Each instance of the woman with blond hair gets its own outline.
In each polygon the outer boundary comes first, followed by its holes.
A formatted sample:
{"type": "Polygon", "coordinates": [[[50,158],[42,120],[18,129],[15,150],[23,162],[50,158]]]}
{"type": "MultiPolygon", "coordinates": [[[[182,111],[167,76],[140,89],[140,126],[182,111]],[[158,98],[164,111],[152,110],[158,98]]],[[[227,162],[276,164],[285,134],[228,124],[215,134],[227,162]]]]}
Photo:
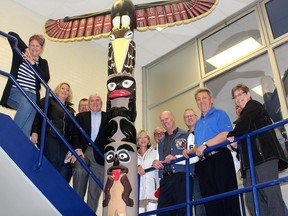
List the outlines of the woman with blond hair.
{"type": "MultiPolygon", "coordinates": [[[[62,176],[68,181],[70,180],[72,173],[72,165],[70,170],[68,176],[66,168],[64,170],[64,162],[68,149],[66,146],[57,135],[50,126],[47,125],[46,129],[44,147],[44,154],[46,157],[62,176]]],[[[71,133],[73,122],[62,108],[54,98],[50,97],[49,99],[47,116],[56,128],[61,135],[70,143],[71,139],[71,133]]],[[[65,82],[61,82],[55,89],[54,92],[63,105],[67,108],[70,113],[74,116],[75,110],[70,106],[74,105],[71,102],[73,96],[71,88],[69,84],[65,82]]],[[[33,124],[31,137],[31,141],[36,145],[38,144],[39,136],[41,132],[42,121],[42,117],[40,115],[36,115],[33,124]]],[[[39,107],[44,111],[45,98],[41,98],[39,107]]]]}
{"type": "Polygon", "coordinates": [[[145,169],[152,167],[152,163],[157,157],[157,151],[151,146],[151,142],[148,133],[144,130],[140,130],[137,137],[138,155],[138,173],[141,177],[140,178],[140,183],[139,188],[140,186],[139,205],[139,214],[148,211],[157,210],[157,199],[155,196],[156,191],[159,186],[158,171],[156,170],[146,173],[145,174],[145,169]]]}

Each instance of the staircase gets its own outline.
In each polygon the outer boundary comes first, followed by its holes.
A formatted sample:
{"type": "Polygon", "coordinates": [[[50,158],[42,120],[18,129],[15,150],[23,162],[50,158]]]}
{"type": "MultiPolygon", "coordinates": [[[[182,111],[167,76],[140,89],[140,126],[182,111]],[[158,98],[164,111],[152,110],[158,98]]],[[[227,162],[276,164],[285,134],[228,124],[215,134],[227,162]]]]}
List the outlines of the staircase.
{"type": "Polygon", "coordinates": [[[0,214],[4,216],[47,216],[61,215],[78,216],[96,215],[74,191],[71,187],[48,161],[44,156],[42,165],[38,168],[39,155],[39,151],[24,134],[9,116],[0,113],[0,214]]]}

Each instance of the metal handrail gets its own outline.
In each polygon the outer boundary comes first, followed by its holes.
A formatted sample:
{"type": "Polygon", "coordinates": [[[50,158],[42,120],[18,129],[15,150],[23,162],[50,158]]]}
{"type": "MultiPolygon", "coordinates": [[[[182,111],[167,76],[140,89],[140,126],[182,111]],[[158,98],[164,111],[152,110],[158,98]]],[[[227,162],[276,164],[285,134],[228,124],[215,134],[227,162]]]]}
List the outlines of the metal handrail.
{"type": "Polygon", "coordinates": [[[46,123],[47,123],[76,158],[87,172],[99,186],[103,191],[103,185],[102,183],[89,168],[82,159],[78,155],[75,151],[63,136],[58,131],[51,121],[49,120],[47,116],[48,104],[49,94],[54,98],[63,110],[69,117],[83,135],[102,158],[105,159],[103,154],[91,139],[80,125],[58,98],[48,85],[42,78],[38,73],[32,66],[29,61],[23,58],[21,51],[18,47],[18,39],[4,32],[0,31],[0,35],[1,35],[14,42],[13,48],[17,53],[17,54],[21,56],[23,60],[29,67],[34,73],[37,78],[43,85],[46,89],[45,100],[44,113],[36,103],[32,101],[23,89],[18,83],[16,79],[9,73],[0,70],[0,74],[7,77],[11,80],[20,91],[42,117],[43,120],[42,125],[40,148],[39,159],[35,169],[39,169],[42,166],[44,150],[44,138],[46,123]]]}
{"type": "MultiPolygon", "coordinates": [[[[254,165],[252,151],[251,137],[259,134],[276,128],[284,125],[288,123],[288,119],[285,119],[278,122],[272,124],[235,138],[233,142],[237,142],[241,140],[246,139],[247,140],[249,160],[250,165],[251,169],[250,168],[251,178],[251,186],[242,188],[235,190],[203,198],[193,201],[189,201],[185,203],[175,205],[159,209],[147,212],[141,213],[139,215],[143,216],[155,214],[165,212],[182,208],[186,207],[187,209],[191,206],[201,204],[215,200],[225,198],[231,196],[238,195],[242,196],[244,192],[245,193],[252,191],[254,200],[255,214],[256,216],[260,216],[258,194],[258,190],[271,186],[286,182],[288,182],[288,176],[274,180],[269,181],[262,183],[257,184],[256,182],[254,165]]],[[[226,141],[219,144],[209,147],[204,150],[204,154],[226,146],[232,142],[226,141]]],[[[181,157],[174,160],[169,163],[163,163],[163,166],[168,166],[184,160],[186,160],[186,167],[190,167],[189,160],[184,157],[181,157]]],[[[186,172],[186,192],[190,193],[190,185],[187,181],[187,178],[190,182],[189,175],[190,172],[186,172]]],[[[145,169],[145,172],[150,172],[156,169],[153,167],[145,169]]],[[[189,158],[197,156],[195,153],[189,154],[189,158]]],[[[187,216],[191,216],[190,212],[187,211],[187,216]]],[[[244,205],[243,198],[241,200],[241,204],[244,205]]],[[[244,210],[243,215],[246,215],[244,210]]],[[[245,211],[245,205],[244,208],[245,211]]]]}

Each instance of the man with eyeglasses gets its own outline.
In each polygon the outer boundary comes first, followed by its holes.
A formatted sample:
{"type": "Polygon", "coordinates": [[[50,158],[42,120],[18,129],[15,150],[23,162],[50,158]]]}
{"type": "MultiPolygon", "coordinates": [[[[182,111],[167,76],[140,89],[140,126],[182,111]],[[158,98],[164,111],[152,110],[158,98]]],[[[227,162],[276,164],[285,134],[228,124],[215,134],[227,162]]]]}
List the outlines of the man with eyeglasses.
{"type": "Polygon", "coordinates": [[[198,119],[198,116],[197,116],[192,108],[189,108],[185,109],[184,113],[183,117],[184,115],[184,121],[187,127],[188,127],[188,131],[194,134],[194,128],[195,124],[198,119]]]}
{"type": "MultiPolygon", "coordinates": [[[[188,128],[188,132],[192,133],[194,136],[194,128],[195,124],[198,119],[198,116],[197,116],[192,108],[186,108],[183,115],[185,124],[188,128]]],[[[193,183],[193,199],[196,200],[201,199],[202,197],[199,184],[199,178],[197,173],[194,174],[193,183]]],[[[201,205],[196,205],[195,208],[195,215],[198,216],[206,216],[205,208],[203,204],[201,205]]]]}
{"type": "Polygon", "coordinates": [[[78,111],[79,113],[84,112],[90,111],[89,104],[89,102],[87,98],[83,98],[79,101],[78,106],[78,111]]]}
{"type": "Polygon", "coordinates": [[[166,130],[162,127],[159,127],[159,126],[155,128],[154,131],[154,137],[155,143],[154,148],[157,149],[157,145],[165,135],[166,130]]]}

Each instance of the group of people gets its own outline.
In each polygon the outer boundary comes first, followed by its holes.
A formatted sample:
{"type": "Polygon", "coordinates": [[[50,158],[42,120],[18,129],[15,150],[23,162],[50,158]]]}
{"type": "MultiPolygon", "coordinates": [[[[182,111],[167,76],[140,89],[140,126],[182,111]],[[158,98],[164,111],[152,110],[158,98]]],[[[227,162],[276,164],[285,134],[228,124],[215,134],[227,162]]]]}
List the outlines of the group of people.
{"type": "MultiPolygon", "coordinates": [[[[165,130],[164,136],[159,142],[157,147],[158,151],[158,156],[152,163],[153,167],[159,170],[160,185],[160,189],[158,201],[158,209],[186,202],[186,189],[185,168],[178,163],[164,167],[164,163],[169,163],[179,157],[179,153],[182,153],[184,157],[188,158],[190,154],[194,153],[199,157],[199,161],[196,160],[190,161],[190,179],[191,197],[195,200],[231,191],[238,189],[235,169],[231,151],[239,151],[241,166],[241,175],[244,180],[244,186],[247,187],[251,185],[251,178],[247,144],[245,139],[238,142],[234,142],[235,138],[271,124],[272,122],[267,112],[261,103],[252,99],[249,88],[243,84],[238,84],[231,91],[234,102],[236,107],[235,108],[238,118],[233,129],[233,127],[229,118],[225,111],[218,109],[213,106],[214,100],[212,93],[208,88],[201,88],[196,91],[195,98],[198,107],[201,113],[200,117],[197,116],[193,109],[189,108],[184,111],[184,121],[188,128],[188,132],[177,127],[175,123],[175,117],[171,111],[165,111],[161,113],[160,120],[165,130]],[[208,151],[210,147],[224,142],[228,140],[232,143],[227,146],[208,151]]],[[[256,183],[261,183],[279,178],[278,177],[278,172],[288,167],[288,161],[278,141],[274,130],[270,130],[251,138],[255,168],[256,183]]],[[[195,215],[220,216],[241,215],[238,194],[217,200],[206,202],[202,205],[195,205],[195,215]]],[[[258,193],[261,215],[285,215],[286,206],[281,193],[280,184],[261,189],[258,193]]],[[[245,198],[248,209],[251,215],[255,215],[254,203],[252,192],[247,192],[245,198]]],[[[182,208],[174,211],[159,213],[158,215],[164,216],[177,215],[186,215],[186,208],[182,208]]]]}
{"type": "MultiPolygon", "coordinates": [[[[241,172],[246,187],[251,185],[250,167],[248,157],[248,151],[246,139],[235,143],[234,139],[244,134],[268,125],[273,124],[262,104],[252,99],[249,88],[241,83],[232,88],[232,97],[237,108],[238,117],[234,129],[226,112],[213,106],[214,100],[212,93],[208,88],[199,88],[195,94],[195,99],[202,116],[197,116],[193,109],[189,108],[184,111],[184,121],[187,126],[188,130],[184,130],[176,126],[176,119],[171,111],[163,111],[160,115],[160,121],[163,127],[157,127],[154,131],[154,136],[157,146],[152,146],[148,131],[140,130],[137,137],[138,155],[138,172],[140,179],[139,212],[149,211],[187,202],[186,201],[186,170],[185,163],[181,162],[166,166],[165,164],[183,156],[187,157],[194,152],[197,156],[189,160],[191,191],[189,200],[216,195],[237,189],[236,175],[231,150],[239,149],[241,164],[241,172]],[[211,151],[205,151],[211,147],[228,140],[233,144],[211,151]],[[152,166],[157,170],[145,173],[145,169],[152,166]]],[[[47,115],[58,131],[75,150],[77,154],[92,171],[102,183],[104,176],[104,159],[92,148],[94,144],[104,153],[105,142],[105,127],[107,123],[107,115],[102,110],[102,98],[97,94],[91,94],[88,99],[84,98],[79,101],[77,115],[72,107],[72,89],[68,83],[62,82],[56,88],[54,92],[60,102],[76,120],[94,143],[90,143],[67,115],[67,114],[53,97],[48,97],[48,111],[47,115]]],[[[84,198],[89,180],[87,204],[93,211],[97,210],[101,190],[97,184],[81,165],[77,158],[69,152],[67,147],[48,124],[45,133],[44,155],[68,183],[73,176],[73,187],[80,197],[84,198]]],[[[278,171],[287,168],[288,162],[273,130],[255,136],[251,138],[257,184],[278,178],[278,171]]],[[[14,121],[31,140],[35,145],[39,145],[42,127],[42,117],[36,113],[35,109],[9,79],[2,95],[0,105],[16,110],[14,121]]],[[[33,103],[37,103],[42,110],[44,110],[45,98],[40,100],[40,83],[38,78],[27,64],[18,54],[13,51],[11,74],[18,82],[33,103]]],[[[34,35],[30,37],[28,47],[14,31],[8,33],[18,39],[18,46],[24,57],[47,83],[50,79],[48,62],[40,57],[44,48],[45,38],[40,35],[34,35]]],[[[196,215],[240,216],[241,214],[238,195],[234,195],[195,206],[196,215]]],[[[259,198],[261,215],[285,215],[285,206],[279,184],[259,190],[259,198]]],[[[252,192],[248,192],[245,197],[247,206],[251,214],[255,216],[252,192]]],[[[159,213],[159,216],[186,215],[186,207],[168,212],[159,213]]],[[[13,40],[8,42],[13,46],[13,40]]]]}
{"type": "MultiPolygon", "coordinates": [[[[40,56],[44,50],[45,38],[41,35],[34,35],[30,37],[28,47],[17,33],[13,32],[7,33],[18,40],[18,47],[22,53],[22,57],[13,49],[13,54],[12,65],[10,73],[17,81],[29,98],[28,100],[12,81],[8,80],[3,93],[0,103],[2,106],[16,110],[14,121],[35,146],[40,147],[40,140],[44,140],[44,154],[47,159],[63,177],[69,183],[73,175],[73,188],[81,198],[84,198],[87,186],[89,181],[87,200],[87,205],[95,212],[97,210],[101,189],[84,168],[80,164],[76,157],[72,155],[68,148],[58,136],[59,132],[69,144],[73,147],[77,154],[93,172],[99,180],[103,183],[104,173],[104,160],[96,151],[81,132],[74,124],[72,120],[60,104],[62,104],[76,120],[99,149],[104,153],[105,139],[105,128],[107,121],[106,113],[102,111],[102,98],[97,94],[90,95],[88,99],[84,98],[79,101],[78,110],[79,113],[75,116],[75,112],[72,101],[73,95],[71,87],[67,82],[60,83],[54,90],[57,99],[51,96],[40,99],[40,83],[39,79],[33,70],[34,69],[47,84],[50,78],[48,62],[40,56]],[[42,115],[36,114],[36,110],[29,101],[29,99],[37,105],[44,111],[46,98],[48,100],[48,107],[47,116],[57,130],[55,131],[47,124],[43,135],[42,132],[42,115]],[[31,69],[27,61],[32,65],[31,69]]],[[[14,45],[14,40],[8,39],[11,49],[14,45]]]]}

